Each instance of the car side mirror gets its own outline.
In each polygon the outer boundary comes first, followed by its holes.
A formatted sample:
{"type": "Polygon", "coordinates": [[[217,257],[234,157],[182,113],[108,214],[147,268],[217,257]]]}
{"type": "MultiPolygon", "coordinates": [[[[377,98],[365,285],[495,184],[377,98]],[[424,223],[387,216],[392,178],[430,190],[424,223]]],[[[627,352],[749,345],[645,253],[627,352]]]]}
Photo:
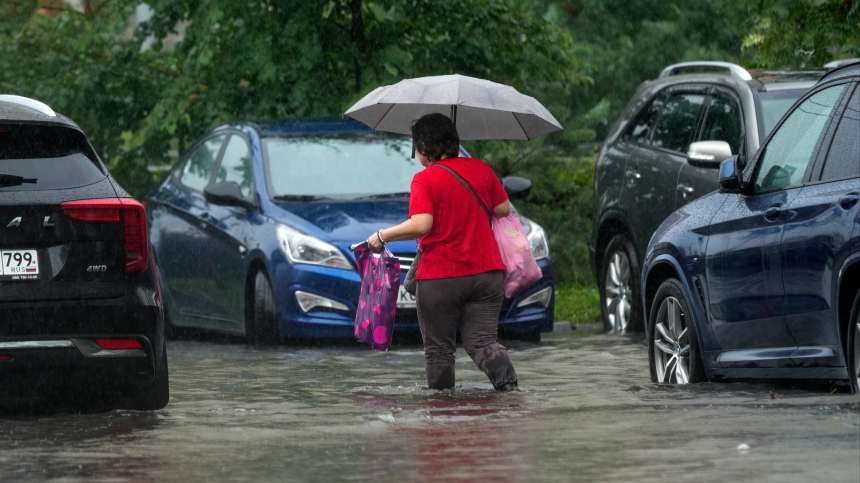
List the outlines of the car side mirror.
{"type": "Polygon", "coordinates": [[[720,166],[722,161],[733,156],[730,145],[724,141],[698,141],[690,144],[687,155],[688,162],[693,166],[716,169],[720,166]]]}
{"type": "Polygon", "coordinates": [[[510,200],[523,199],[529,195],[532,183],[529,179],[518,177],[506,177],[501,180],[504,189],[510,200]]]}
{"type": "Polygon", "coordinates": [[[743,191],[742,170],[739,163],[740,156],[735,156],[725,160],[720,164],[719,175],[719,184],[721,193],[739,193],[743,191]]]}
{"type": "Polygon", "coordinates": [[[207,202],[217,205],[232,206],[241,207],[249,210],[253,208],[253,204],[248,201],[242,194],[239,185],[235,182],[222,182],[210,184],[204,188],[204,196],[207,202]]]}

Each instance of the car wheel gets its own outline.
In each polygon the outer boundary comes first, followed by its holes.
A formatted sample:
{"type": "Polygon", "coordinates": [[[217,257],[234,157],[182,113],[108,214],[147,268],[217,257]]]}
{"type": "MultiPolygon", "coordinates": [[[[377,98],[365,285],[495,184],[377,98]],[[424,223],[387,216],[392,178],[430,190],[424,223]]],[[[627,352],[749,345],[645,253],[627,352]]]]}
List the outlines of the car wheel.
{"type": "Polygon", "coordinates": [[[249,342],[256,346],[269,346],[279,344],[281,339],[277,321],[276,310],[273,292],[268,278],[263,271],[259,271],[254,275],[251,301],[250,320],[246,319],[246,332],[249,342]]]}
{"type": "Polygon", "coordinates": [[[681,284],[677,279],[668,279],[660,285],[653,301],[649,322],[650,331],[649,352],[651,378],[653,382],[680,384],[700,382],[705,380],[703,365],[698,343],[697,332],[685,293],[681,284]]]}
{"type": "Polygon", "coordinates": [[[849,372],[849,384],[851,393],[856,394],[860,393],[860,292],[858,292],[854,302],[848,326],[847,340],[847,365],[849,372]]]}
{"type": "Polygon", "coordinates": [[[637,258],[631,242],[625,235],[619,234],[612,238],[604,255],[599,278],[601,285],[601,304],[603,321],[605,330],[615,333],[623,333],[641,328],[641,308],[639,284],[640,271],[637,258]]]}
{"type": "Polygon", "coordinates": [[[124,409],[139,410],[158,410],[163,408],[168,404],[169,394],[168,361],[166,347],[162,347],[161,361],[156,365],[154,378],[149,382],[136,387],[126,393],[124,400],[119,406],[124,409]]]}

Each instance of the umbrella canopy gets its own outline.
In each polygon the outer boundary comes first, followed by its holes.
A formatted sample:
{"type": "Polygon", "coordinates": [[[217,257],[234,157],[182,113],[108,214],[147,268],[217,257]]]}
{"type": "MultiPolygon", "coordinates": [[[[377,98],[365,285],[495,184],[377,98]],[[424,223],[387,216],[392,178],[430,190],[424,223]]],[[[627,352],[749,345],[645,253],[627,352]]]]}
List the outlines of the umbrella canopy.
{"type": "Polygon", "coordinates": [[[480,79],[458,75],[447,75],[403,80],[395,85],[379,87],[363,98],[344,114],[363,123],[375,130],[405,134],[411,134],[411,122],[429,113],[440,113],[453,118],[461,140],[528,140],[563,129],[559,123],[545,107],[533,98],[522,94],[512,87],[480,79]]]}

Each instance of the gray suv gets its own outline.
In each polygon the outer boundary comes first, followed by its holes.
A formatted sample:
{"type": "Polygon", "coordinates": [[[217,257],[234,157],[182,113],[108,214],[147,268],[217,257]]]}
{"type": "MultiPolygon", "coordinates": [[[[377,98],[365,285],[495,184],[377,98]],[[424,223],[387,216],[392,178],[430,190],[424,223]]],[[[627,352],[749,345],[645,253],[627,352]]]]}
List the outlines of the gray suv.
{"type": "Polygon", "coordinates": [[[758,150],[759,146],[787,110],[822,76],[824,72],[750,72],[735,64],[720,62],[687,62],[666,67],[657,79],[642,84],[605,139],[595,161],[593,208],[593,230],[590,246],[591,260],[598,278],[604,326],[609,331],[620,332],[643,329],[640,286],[640,261],[654,232],[666,217],[680,207],[718,188],[718,171],[721,161],[738,154],[742,162],[758,150]],[[711,72],[683,73],[691,70],[707,70],[711,72]]]}

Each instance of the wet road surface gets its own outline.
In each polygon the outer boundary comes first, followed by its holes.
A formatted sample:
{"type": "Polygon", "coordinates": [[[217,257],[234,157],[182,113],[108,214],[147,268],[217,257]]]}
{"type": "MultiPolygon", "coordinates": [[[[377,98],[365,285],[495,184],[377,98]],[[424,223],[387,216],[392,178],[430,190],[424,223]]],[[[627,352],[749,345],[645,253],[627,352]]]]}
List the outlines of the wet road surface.
{"type": "Polygon", "coordinates": [[[386,353],[376,353],[363,346],[290,346],[271,349],[252,349],[239,342],[172,341],[168,344],[172,400],[165,410],[150,412],[118,410],[96,414],[1,415],[0,420],[0,478],[4,481],[406,481],[455,480],[510,481],[829,481],[860,482],[860,398],[830,391],[830,387],[740,383],[706,383],[683,388],[651,384],[648,376],[646,347],[640,337],[619,337],[583,330],[545,335],[543,343],[507,342],[520,379],[522,392],[497,394],[461,348],[457,354],[457,389],[444,392],[425,390],[423,383],[423,353],[419,345],[401,345],[386,353]]]}

